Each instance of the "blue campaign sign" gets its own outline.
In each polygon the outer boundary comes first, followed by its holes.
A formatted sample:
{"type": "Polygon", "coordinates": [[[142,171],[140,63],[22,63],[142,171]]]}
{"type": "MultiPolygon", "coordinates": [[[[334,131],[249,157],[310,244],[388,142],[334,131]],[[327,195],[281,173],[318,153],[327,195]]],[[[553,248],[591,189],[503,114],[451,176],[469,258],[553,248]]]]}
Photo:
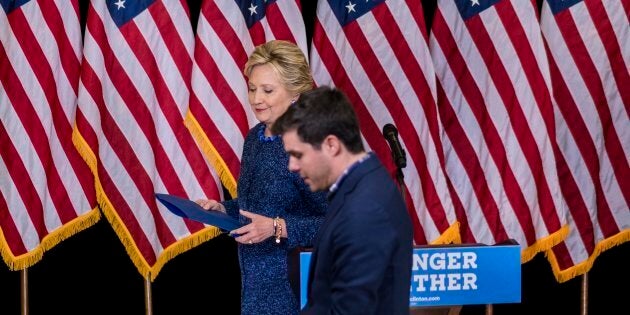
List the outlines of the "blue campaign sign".
{"type": "Polygon", "coordinates": [[[307,298],[306,293],[307,295],[307,289],[309,269],[311,258],[311,252],[301,252],[299,257],[300,263],[300,298],[301,304],[300,308],[303,308],[306,304],[307,298]]]}
{"type": "Polygon", "coordinates": [[[410,295],[410,307],[481,304],[518,303],[521,298],[521,267],[520,246],[516,245],[486,246],[423,247],[414,249],[410,295]]]}
{"type": "MultiPolygon", "coordinates": [[[[440,306],[478,304],[520,303],[521,299],[521,272],[520,245],[476,246],[452,246],[430,246],[414,248],[410,294],[410,307],[440,306]]],[[[311,252],[301,252],[300,257],[300,276],[301,306],[306,305],[306,290],[308,279],[308,272],[311,256],[311,252]]]]}

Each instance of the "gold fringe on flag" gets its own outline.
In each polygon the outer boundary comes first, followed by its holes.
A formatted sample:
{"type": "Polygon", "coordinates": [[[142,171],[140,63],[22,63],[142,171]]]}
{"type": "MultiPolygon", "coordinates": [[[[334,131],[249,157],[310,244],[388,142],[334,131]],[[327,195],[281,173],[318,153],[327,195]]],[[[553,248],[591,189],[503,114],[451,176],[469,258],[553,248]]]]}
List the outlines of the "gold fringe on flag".
{"type": "Polygon", "coordinates": [[[557,231],[545,237],[539,239],[533,244],[522,251],[521,258],[521,262],[525,263],[529,261],[534,258],[537,253],[541,252],[545,252],[550,250],[554,246],[558,244],[564,240],[568,235],[570,226],[566,225],[557,231]]]}
{"type": "Polygon", "coordinates": [[[158,255],[156,263],[151,267],[142,255],[131,234],[121,219],[105,193],[102,187],[97,170],[97,162],[95,154],[90,148],[75,126],[72,139],[75,146],[90,168],[95,178],[95,188],[98,202],[102,211],[118,237],[132,261],[144,279],[149,279],[153,282],[166,263],[178,255],[203,243],[221,234],[220,230],[215,227],[209,226],[187,237],[177,241],[166,248],[158,255]]]}
{"type": "Polygon", "coordinates": [[[222,183],[229,192],[233,199],[237,196],[236,181],[222,158],[204,132],[199,123],[189,110],[186,115],[185,120],[185,124],[199,145],[202,151],[213,166],[219,176],[222,183]]]}
{"type": "Polygon", "coordinates": [[[435,240],[430,242],[431,245],[456,244],[461,244],[461,235],[459,230],[460,226],[459,221],[456,221],[435,240]]]}
{"type": "Polygon", "coordinates": [[[10,270],[16,271],[25,269],[32,266],[38,262],[43,258],[43,254],[61,242],[93,225],[98,222],[101,216],[96,207],[88,212],[75,218],[44,237],[38,246],[24,254],[18,256],[14,256],[1,230],[0,231],[0,254],[8,266],[10,270]]]}
{"type": "Polygon", "coordinates": [[[565,270],[560,270],[557,260],[552,250],[546,251],[546,256],[551,265],[554,276],[559,283],[565,282],[575,277],[587,273],[592,267],[597,257],[605,251],[613,247],[624,243],[630,241],[630,229],[626,229],[613,236],[600,241],[597,243],[593,252],[588,259],[565,270]]]}

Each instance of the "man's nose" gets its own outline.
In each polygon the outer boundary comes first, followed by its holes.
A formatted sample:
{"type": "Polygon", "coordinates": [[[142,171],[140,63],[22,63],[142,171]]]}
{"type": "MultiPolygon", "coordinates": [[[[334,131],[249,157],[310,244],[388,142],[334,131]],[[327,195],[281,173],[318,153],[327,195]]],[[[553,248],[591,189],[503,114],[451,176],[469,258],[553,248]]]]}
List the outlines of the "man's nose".
{"type": "Polygon", "coordinates": [[[289,158],[288,169],[292,172],[298,172],[299,170],[298,164],[299,163],[295,162],[295,159],[291,157],[289,158]]]}

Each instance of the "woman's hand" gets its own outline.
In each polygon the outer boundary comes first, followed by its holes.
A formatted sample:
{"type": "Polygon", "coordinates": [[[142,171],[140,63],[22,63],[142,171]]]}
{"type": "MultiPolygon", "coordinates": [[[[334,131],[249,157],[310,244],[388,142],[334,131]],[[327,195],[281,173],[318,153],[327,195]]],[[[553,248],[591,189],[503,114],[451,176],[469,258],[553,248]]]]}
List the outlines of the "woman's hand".
{"type": "Polygon", "coordinates": [[[243,210],[240,210],[240,214],[251,220],[251,223],[230,232],[231,235],[239,235],[234,239],[238,242],[244,244],[252,244],[260,242],[274,235],[273,218],[271,218],[243,210]]]}
{"type": "Polygon", "coordinates": [[[215,200],[204,199],[200,199],[195,201],[196,203],[206,210],[211,210],[220,211],[225,213],[226,211],[224,205],[219,202],[215,200]]]}

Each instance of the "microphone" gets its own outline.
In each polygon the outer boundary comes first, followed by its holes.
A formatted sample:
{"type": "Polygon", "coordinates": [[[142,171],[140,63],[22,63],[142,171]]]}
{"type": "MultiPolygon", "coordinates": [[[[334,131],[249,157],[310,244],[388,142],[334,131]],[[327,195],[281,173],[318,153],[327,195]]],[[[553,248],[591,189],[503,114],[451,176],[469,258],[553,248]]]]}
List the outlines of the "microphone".
{"type": "Polygon", "coordinates": [[[389,145],[391,149],[393,159],[396,165],[400,169],[406,167],[406,152],[402,147],[399,141],[398,136],[398,131],[393,124],[387,123],[389,124],[384,125],[382,132],[389,145]]]}

